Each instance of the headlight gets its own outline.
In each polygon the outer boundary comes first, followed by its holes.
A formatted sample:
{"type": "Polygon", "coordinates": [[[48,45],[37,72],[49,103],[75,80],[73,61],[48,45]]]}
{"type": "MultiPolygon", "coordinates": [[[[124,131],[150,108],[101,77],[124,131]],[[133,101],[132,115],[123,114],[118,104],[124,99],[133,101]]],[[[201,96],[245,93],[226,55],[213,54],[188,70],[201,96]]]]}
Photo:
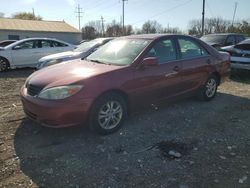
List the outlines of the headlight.
{"type": "Polygon", "coordinates": [[[71,85],[67,86],[62,86],[50,88],[44,90],[40,92],[41,93],[37,96],[40,98],[45,99],[50,99],[54,100],[63,99],[71,96],[77,93],[83,86],[79,85],[71,85]]]}
{"type": "Polygon", "coordinates": [[[62,62],[62,59],[57,59],[49,61],[44,65],[47,66],[48,66],[56,64],[62,62]]]}
{"type": "Polygon", "coordinates": [[[52,65],[57,64],[63,61],[63,59],[56,59],[54,60],[42,61],[38,63],[37,68],[39,69],[52,65]]]}

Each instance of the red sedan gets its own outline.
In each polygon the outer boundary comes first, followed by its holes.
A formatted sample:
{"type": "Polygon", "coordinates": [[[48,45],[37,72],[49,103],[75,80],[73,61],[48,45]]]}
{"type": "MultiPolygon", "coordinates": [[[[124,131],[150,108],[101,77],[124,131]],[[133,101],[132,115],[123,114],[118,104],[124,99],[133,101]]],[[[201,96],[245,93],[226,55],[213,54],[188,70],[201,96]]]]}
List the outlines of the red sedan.
{"type": "Polygon", "coordinates": [[[216,94],[217,87],[225,77],[229,75],[230,71],[229,55],[227,53],[219,52],[200,40],[189,36],[181,35],[137,35],[118,38],[108,43],[83,60],[76,60],[69,63],[64,63],[52,66],[36,72],[29,77],[21,90],[21,95],[23,104],[23,108],[27,116],[43,125],[56,128],[82,124],[87,122],[92,129],[102,134],[107,134],[115,131],[120,127],[128,112],[136,107],[146,104],[153,104],[187,94],[199,94],[200,97],[207,101],[211,100],[216,94]]]}

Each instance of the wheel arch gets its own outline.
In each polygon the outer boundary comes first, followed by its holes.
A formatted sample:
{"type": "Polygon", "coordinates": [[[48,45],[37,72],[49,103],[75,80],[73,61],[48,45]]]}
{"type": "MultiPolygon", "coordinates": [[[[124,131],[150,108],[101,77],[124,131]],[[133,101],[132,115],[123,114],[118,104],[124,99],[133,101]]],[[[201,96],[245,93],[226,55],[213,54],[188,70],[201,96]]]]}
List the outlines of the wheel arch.
{"type": "Polygon", "coordinates": [[[108,95],[109,93],[113,93],[117,94],[123,98],[127,106],[128,114],[130,110],[130,103],[128,94],[124,91],[120,89],[109,89],[111,90],[107,90],[98,95],[91,105],[91,109],[92,107],[99,98],[105,95],[108,95]]]}
{"type": "Polygon", "coordinates": [[[211,74],[212,75],[216,76],[216,77],[218,80],[218,85],[220,85],[221,81],[221,77],[219,73],[219,72],[216,71],[211,74]]]}

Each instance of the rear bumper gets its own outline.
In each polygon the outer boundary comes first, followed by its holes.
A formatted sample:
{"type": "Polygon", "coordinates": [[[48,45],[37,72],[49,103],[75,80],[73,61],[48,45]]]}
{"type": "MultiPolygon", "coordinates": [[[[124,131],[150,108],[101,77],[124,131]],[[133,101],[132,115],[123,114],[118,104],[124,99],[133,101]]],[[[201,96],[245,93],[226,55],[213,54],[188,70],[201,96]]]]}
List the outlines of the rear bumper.
{"type": "Polygon", "coordinates": [[[59,100],[55,101],[49,100],[44,100],[34,97],[27,95],[26,87],[21,89],[21,98],[23,106],[23,109],[27,117],[35,121],[44,126],[56,128],[59,128],[72,126],[82,124],[87,120],[88,113],[89,107],[90,109],[91,100],[70,100],[72,101],[64,100],[59,100]]]}

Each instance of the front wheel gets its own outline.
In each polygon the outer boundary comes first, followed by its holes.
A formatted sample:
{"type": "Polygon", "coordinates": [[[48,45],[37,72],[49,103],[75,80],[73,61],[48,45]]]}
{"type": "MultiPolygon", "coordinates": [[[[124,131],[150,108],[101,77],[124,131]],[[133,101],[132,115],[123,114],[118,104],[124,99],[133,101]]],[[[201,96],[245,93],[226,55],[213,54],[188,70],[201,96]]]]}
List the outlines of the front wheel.
{"type": "Polygon", "coordinates": [[[212,100],[215,96],[217,92],[218,82],[218,80],[216,76],[215,75],[211,75],[206,82],[202,89],[201,94],[201,98],[206,101],[208,101],[212,100]]]}
{"type": "Polygon", "coordinates": [[[119,95],[115,93],[107,93],[99,98],[93,105],[90,115],[90,122],[89,122],[91,130],[93,130],[100,134],[104,134],[103,135],[112,133],[119,129],[127,115],[127,107],[125,102],[123,98],[119,95]]]}

